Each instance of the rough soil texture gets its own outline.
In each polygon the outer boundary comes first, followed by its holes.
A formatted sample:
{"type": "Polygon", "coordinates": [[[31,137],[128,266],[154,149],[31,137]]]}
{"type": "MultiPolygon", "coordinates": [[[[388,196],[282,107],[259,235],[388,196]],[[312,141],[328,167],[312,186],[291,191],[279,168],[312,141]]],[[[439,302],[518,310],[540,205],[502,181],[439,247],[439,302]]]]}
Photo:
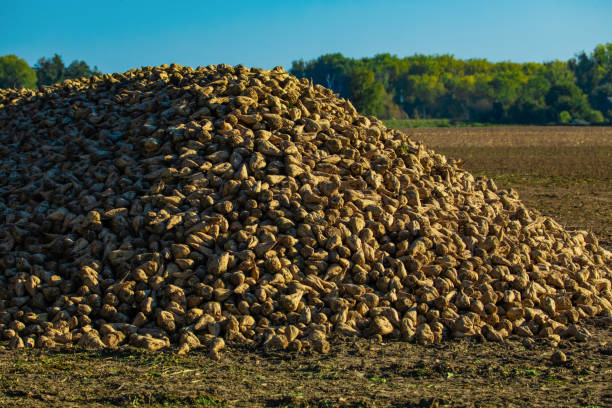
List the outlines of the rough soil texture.
{"type": "MultiPolygon", "coordinates": [[[[588,344],[562,340],[556,349],[543,340],[525,345],[517,337],[499,345],[461,339],[426,347],[398,342],[381,344],[360,340],[354,343],[333,342],[329,355],[255,352],[230,347],[220,362],[211,361],[201,350],[182,357],[169,353],[151,353],[135,351],[11,351],[0,348],[0,407],[73,406],[287,406],[334,407],[345,406],[384,407],[472,406],[477,407],[612,407],[610,380],[612,373],[612,333],[603,321],[594,321],[586,326],[594,338],[588,344]],[[552,361],[552,355],[557,349],[566,354],[567,362],[559,364],[552,361]]],[[[466,169],[494,177],[500,186],[515,188],[524,202],[570,227],[592,228],[610,250],[612,225],[610,210],[602,201],[609,200],[612,193],[612,153],[612,130],[604,128],[577,128],[497,127],[478,129],[456,129],[410,130],[410,136],[445,154],[464,158],[466,169]],[[519,148],[529,145],[536,132],[546,137],[539,148],[547,152],[547,160],[533,161],[528,166],[515,155],[507,170],[499,170],[500,158],[512,158],[509,143],[519,148]],[[559,149],[559,138],[567,140],[580,135],[590,135],[581,150],[568,146],[559,149]],[[481,155],[475,135],[492,143],[487,155],[481,155]],[[552,169],[543,163],[563,163],[566,172],[552,169]],[[566,158],[576,156],[579,151],[585,152],[583,158],[568,162],[566,158]],[[461,149],[449,144],[453,139],[465,143],[461,149]],[[599,158],[596,166],[588,154],[599,158]]],[[[521,151],[522,158],[542,156],[535,146],[521,151]]]]}
{"type": "Polygon", "coordinates": [[[137,351],[0,351],[1,372],[0,377],[0,405],[4,407],[89,406],[191,406],[366,407],[609,407],[612,403],[612,392],[609,381],[612,371],[612,353],[610,328],[588,325],[597,340],[585,344],[563,340],[555,350],[544,341],[525,346],[518,338],[504,343],[479,343],[467,340],[453,341],[427,347],[402,342],[378,343],[362,339],[355,342],[333,342],[329,355],[252,352],[230,347],[220,362],[210,360],[205,353],[196,351],[185,357],[165,352],[155,354],[137,351]],[[562,351],[568,359],[563,363],[554,363],[550,357],[556,349],[562,351]]]}
{"type": "Polygon", "coordinates": [[[497,127],[405,129],[411,139],[421,141],[441,154],[462,159],[466,169],[476,175],[485,175],[493,178],[501,188],[516,188],[521,199],[528,207],[536,209],[553,218],[569,229],[583,228],[592,229],[597,235],[602,246],[612,249],[612,127],[577,127],[502,126],[497,127]]]}

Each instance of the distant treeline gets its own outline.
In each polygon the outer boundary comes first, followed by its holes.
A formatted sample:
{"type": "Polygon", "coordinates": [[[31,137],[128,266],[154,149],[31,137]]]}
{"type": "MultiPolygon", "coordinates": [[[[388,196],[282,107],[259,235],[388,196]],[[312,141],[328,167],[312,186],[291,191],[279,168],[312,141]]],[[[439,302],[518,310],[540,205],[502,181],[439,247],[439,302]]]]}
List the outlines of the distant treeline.
{"type": "Polygon", "coordinates": [[[388,54],[379,54],[372,58],[354,59],[345,57],[341,54],[328,54],[310,61],[293,61],[291,71],[294,75],[310,79],[316,83],[332,89],[343,97],[349,98],[360,112],[384,118],[446,118],[456,122],[512,123],[531,124],[566,123],[573,122],[612,123],[612,43],[597,46],[592,53],[581,52],[568,61],[556,61],[541,63],[490,62],[485,59],[460,60],[450,55],[418,55],[402,58],[388,54]]]}
{"type": "MultiPolygon", "coordinates": [[[[291,72],[299,77],[304,77],[333,90],[343,97],[350,99],[360,112],[386,119],[419,119],[442,118],[457,122],[542,124],[557,123],[612,123],[612,43],[597,46],[591,53],[581,52],[568,61],[554,61],[543,63],[490,62],[485,59],[460,60],[450,55],[417,55],[401,58],[387,54],[380,54],[370,58],[355,59],[344,57],[341,53],[324,55],[311,61],[293,61],[291,72]]],[[[36,88],[69,79],[102,74],[96,67],[91,68],[86,62],[76,60],[66,66],[60,56],[56,54],[49,58],[42,58],[32,67],[15,55],[0,56],[0,88],[36,88]]]]}
{"type": "Polygon", "coordinates": [[[28,88],[33,89],[52,84],[68,79],[87,77],[102,73],[95,65],[92,69],[85,61],[74,60],[67,67],[64,63],[60,55],[56,54],[49,58],[43,57],[38,60],[34,67],[30,67],[26,61],[14,55],[6,55],[0,57],[0,88],[28,88]]]}

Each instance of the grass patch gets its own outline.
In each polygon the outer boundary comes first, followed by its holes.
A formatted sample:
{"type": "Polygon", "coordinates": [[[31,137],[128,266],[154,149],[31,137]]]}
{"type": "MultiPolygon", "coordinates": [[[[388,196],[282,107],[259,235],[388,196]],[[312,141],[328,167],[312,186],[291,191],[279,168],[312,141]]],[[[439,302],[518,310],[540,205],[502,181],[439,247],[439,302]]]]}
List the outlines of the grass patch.
{"type": "Polygon", "coordinates": [[[208,396],[201,396],[194,399],[194,403],[201,406],[213,406],[221,404],[217,401],[208,396]]]}
{"type": "Polygon", "coordinates": [[[171,393],[160,392],[162,393],[157,393],[150,396],[133,396],[128,402],[127,406],[132,406],[149,405],[165,407],[188,406],[208,407],[217,406],[222,406],[223,404],[207,395],[204,395],[195,397],[183,396],[171,393]]]}
{"type": "Polygon", "coordinates": [[[454,127],[463,128],[470,127],[468,128],[479,127],[493,127],[522,126],[520,125],[494,124],[488,123],[458,121],[445,118],[431,118],[427,119],[388,119],[382,120],[386,127],[392,129],[403,129],[426,128],[443,128],[454,127]]]}
{"type": "Polygon", "coordinates": [[[612,179],[608,180],[585,177],[573,177],[561,175],[548,175],[528,173],[510,173],[474,172],[474,176],[482,176],[494,179],[497,184],[504,185],[522,185],[546,187],[570,187],[576,185],[591,185],[599,183],[612,183],[612,179]]]}
{"type": "Polygon", "coordinates": [[[416,128],[430,128],[445,127],[449,127],[453,126],[449,119],[390,119],[388,120],[383,120],[383,122],[387,128],[395,129],[416,128]]]}

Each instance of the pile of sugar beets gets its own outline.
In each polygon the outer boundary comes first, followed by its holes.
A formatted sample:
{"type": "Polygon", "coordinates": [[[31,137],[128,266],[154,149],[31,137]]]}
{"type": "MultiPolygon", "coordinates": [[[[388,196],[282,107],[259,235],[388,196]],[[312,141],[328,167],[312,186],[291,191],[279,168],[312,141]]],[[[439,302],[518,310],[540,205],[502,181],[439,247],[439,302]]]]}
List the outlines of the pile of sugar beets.
{"type": "Polygon", "coordinates": [[[173,64],[69,81],[38,91],[16,90],[0,92],[0,337],[12,347],[58,347],[115,348],[127,345],[154,350],[175,346],[180,354],[205,346],[214,359],[227,342],[274,349],[329,351],[329,339],[338,335],[400,340],[428,344],[469,335],[499,342],[510,335],[559,341],[562,336],[586,341],[591,334],[577,322],[592,316],[612,317],[612,256],[589,231],[567,231],[555,221],[526,208],[513,190],[500,191],[492,180],[474,177],[453,161],[414,142],[401,132],[387,129],[377,118],[360,116],[350,102],[305,79],[300,80],[277,67],[271,71],[223,65],[193,68],[173,64]]]}

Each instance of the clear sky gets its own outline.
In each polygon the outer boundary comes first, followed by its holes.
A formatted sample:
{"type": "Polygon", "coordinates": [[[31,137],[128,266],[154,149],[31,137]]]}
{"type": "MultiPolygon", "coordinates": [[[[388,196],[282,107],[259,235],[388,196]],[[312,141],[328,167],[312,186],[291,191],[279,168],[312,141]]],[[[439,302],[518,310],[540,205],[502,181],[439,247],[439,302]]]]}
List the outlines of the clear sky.
{"type": "Polygon", "coordinates": [[[540,62],[556,59],[567,60],[581,50],[590,51],[599,43],[612,42],[612,0],[380,0],[376,1],[346,0],[279,1],[157,0],[140,1],[122,0],[0,0],[0,55],[16,54],[32,65],[41,57],[59,53],[67,64],[76,58],[97,66],[105,72],[124,71],[136,67],[174,62],[192,66],[224,63],[269,68],[278,65],[288,68],[295,59],[312,59],[326,53],[339,52],[350,57],[363,57],[387,52],[401,57],[415,54],[452,54],[459,58],[486,58],[493,61],[540,62]]]}

